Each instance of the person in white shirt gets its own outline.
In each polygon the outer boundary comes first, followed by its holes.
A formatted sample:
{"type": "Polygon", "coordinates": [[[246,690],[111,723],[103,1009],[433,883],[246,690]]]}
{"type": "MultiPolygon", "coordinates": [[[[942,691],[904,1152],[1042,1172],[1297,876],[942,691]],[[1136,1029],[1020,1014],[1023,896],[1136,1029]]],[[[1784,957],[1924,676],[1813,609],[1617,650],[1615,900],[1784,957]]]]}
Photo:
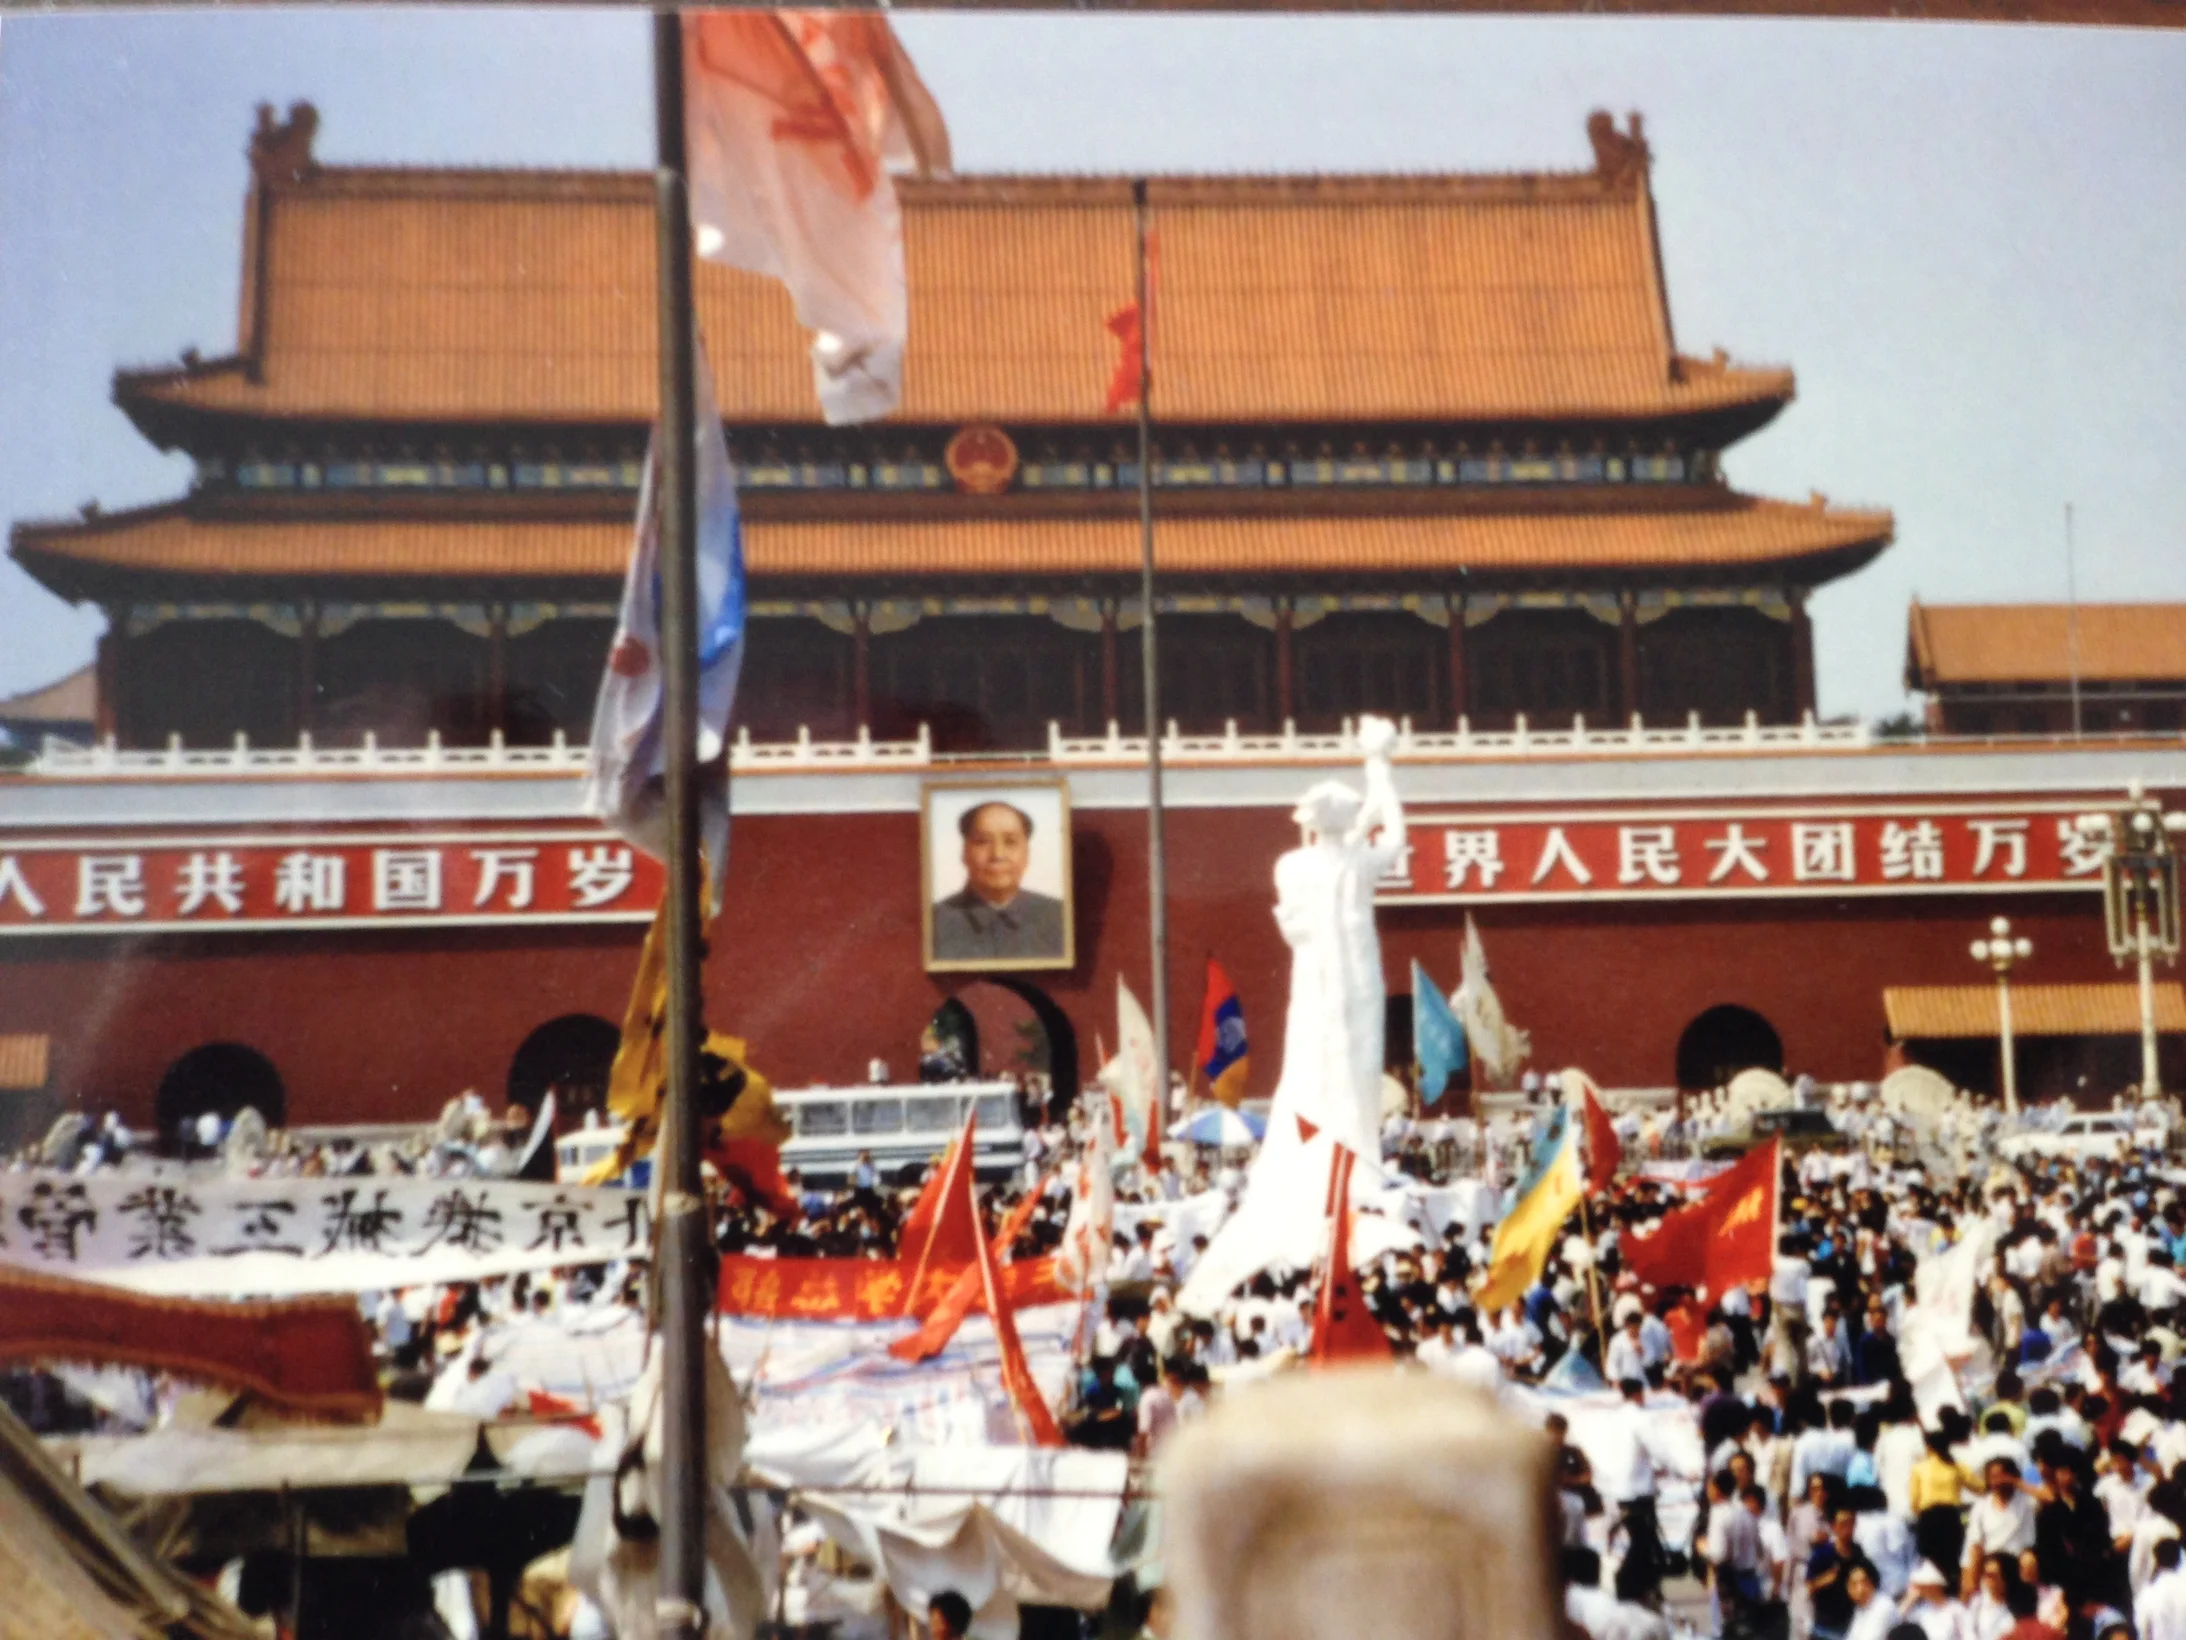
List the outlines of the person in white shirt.
{"type": "Polygon", "coordinates": [[[2020,1489],[2020,1471],[2007,1457],[1990,1458],[1984,1471],[1989,1489],[1974,1504],[1967,1518],[1962,1586],[1969,1598],[1980,1588],[1983,1571],[1991,1557],[2014,1557],[2034,1543],[2036,1507],[2020,1489]]]}
{"type": "Polygon", "coordinates": [[[1947,1578],[1930,1561],[1922,1560],[1911,1574],[1908,1593],[1900,1611],[1902,1620],[1918,1626],[1928,1640],[1968,1640],[1964,1608],[1952,1596],[1947,1578]]]}
{"type": "Polygon", "coordinates": [[[1673,1339],[1665,1322],[1655,1312],[1647,1311],[1641,1317],[1639,1338],[1647,1369],[1652,1370],[1666,1368],[1673,1350],[1673,1339]]]}
{"type": "Polygon", "coordinates": [[[1642,1329],[1641,1316],[1636,1312],[1628,1315],[1623,1324],[1611,1337],[1604,1356],[1603,1367],[1604,1377],[1613,1385],[1628,1379],[1644,1379],[1646,1370],[1646,1353],[1641,1335],[1642,1329]]]}
{"type": "Polygon", "coordinates": [[[2129,1441],[2119,1438],[2111,1442],[2107,1469],[2096,1481],[2092,1493],[2107,1511],[2112,1539],[2122,1552],[2129,1546],[2134,1530],[2145,1510],[2149,1479],[2139,1473],[2135,1449],[2129,1441]]]}
{"type": "Polygon", "coordinates": [[[1856,1414],[1850,1401],[1839,1400],[1830,1404],[1828,1411],[1830,1427],[1803,1431],[1795,1439],[1792,1452],[1789,1491],[1792,1497],[1805,1497],[1812,1477],[1818,1473],[1827,1473],[1841,1478],[1846,1472],[1857,1449],[1856,1437],[1852,1427],[1856,1414]]]}
{"type": "Polygon", "coordinates": [[[1541,1348],[1541,1335],[1515,1305],[1505,1310],[1486,1338],[1487,1346],[1508,1372],[1516,1373],[1530,1370],[1538,1364],[1541,1348]]]}
{"type": "Polygon", "coordinates": [[[2186,1574],[2181,1571],[2181,1548],[2178,1539],[2172,1538],[2156,1544],[2154,1555],[2155,1576],[2149,1584],[2134,1597],[2133,1618],[2140,1640],[2186,1640],[2186,1574]]]}
{"type": "Polygon", "coordinates": [[[1499,1392],[1504,1381],[1501,1362],[1483,1345],[1477,1322],[1468,1319],[1460,1330],[1458,1347],[1439,1370],[1453,1380],[1492,1394],[1499,1392]]]}
{"type": "Polygon", "coordinates": [[[1626,1535],[1626,1552],[1617,1574],[1617,1591],[1621,1599],[1646,1601],[1659,1593],[1663,1560],[1656,1513],[1656,1487],[1658,1472],[1680,1473],[1678,1461],[1661,1444],[1644,1404],[1645,1385],[1638,1378],[1626,1378],[1618,1384],[1624,1400],[1614,1413],[1601,1417],[1593,1432],[1589,1451],[1598,1491],[1618,1511],[1618,1524],[1626,1535]]]}
{"type": "Polygon", "coordinates": [[[1881,1593],[1874,1570],[1863,1562],[1855,1562],[1846,1572],[1847,1590],[1852,1602],[1852,1616],[1843,1640],[1886,1640],[1898,1621],[1897,1605],[1881,1593]]]}
{"type": "Polygon", "coordinates": [[[1762,1552],[1758,1527],[1754,1515],[1738,1501],[1736,1483],[1729,1469],[1718,1470],[1708,1482],[1708,1519],[1703,1549],[1714,1587],[1718,1633],[1727,1625],[1744,1628],[1746,1615],[1762,1598],[1762,1552]]]}

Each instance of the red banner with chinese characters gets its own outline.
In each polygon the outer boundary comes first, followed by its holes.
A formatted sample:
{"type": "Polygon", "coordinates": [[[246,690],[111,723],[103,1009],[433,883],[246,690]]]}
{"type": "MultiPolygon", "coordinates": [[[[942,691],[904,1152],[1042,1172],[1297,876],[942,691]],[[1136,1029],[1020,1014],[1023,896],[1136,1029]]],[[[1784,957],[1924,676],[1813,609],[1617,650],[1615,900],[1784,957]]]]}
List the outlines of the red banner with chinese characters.
{"type": "MultiPolygon", "coordinates": [[[[894,1260],[766,1258],[733,1255],[722,1258],[717,1305],[723,1314],[779,1320],[871,1322],[904,1318],[907,1276],[894,1260]]],[[[999,1267],[1008,1302],[1014,1307],[1062,1302],[1075,1296],[1064,1292],[1056,1281],[1052,1258],[1043,1258],[999,1267]]],[[[959,1268],[936,1268],[925,1273],[918,1311],[938,1305],[958,1279],[959,1268]]]]}
{"type": "Polygon", "coordinates": [[[2088,804],[1943,804],[1862,807],[1762,807],[1453,814],[1441,811],[1414,814],[1409,821],[1409,856],[1404,873],[1379,885],[1381,904],[1539,902],[1641,898],[1839,896],[2099,888],[2107,844],[2078,833],[2072,821],[2088,804]]]}
{"type": "Polygon", "coordinates": [[[118,930],[181,931],[644,920],[664,891],[661,864],[601,830],[518,831],[223,837],[117,836],[96,841],[0,841],[0,935],[118,930]]]}

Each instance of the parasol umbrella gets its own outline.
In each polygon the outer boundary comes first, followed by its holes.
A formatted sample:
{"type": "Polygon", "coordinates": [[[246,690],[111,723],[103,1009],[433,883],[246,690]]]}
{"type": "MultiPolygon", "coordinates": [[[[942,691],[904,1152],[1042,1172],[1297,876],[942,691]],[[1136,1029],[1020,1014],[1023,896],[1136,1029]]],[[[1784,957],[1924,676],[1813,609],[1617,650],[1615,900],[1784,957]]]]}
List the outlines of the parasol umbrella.
{"type": "Polygon", "coordinates": [[[1220,1106],[1213,1106],[1185,1119],[1170,1130],[1170,1137],[1201,1145],[1230,1149],[1247,1148],[1255,1144],[1265,1135],[1265,1120],[1255,1115],[1220,1106]]]}

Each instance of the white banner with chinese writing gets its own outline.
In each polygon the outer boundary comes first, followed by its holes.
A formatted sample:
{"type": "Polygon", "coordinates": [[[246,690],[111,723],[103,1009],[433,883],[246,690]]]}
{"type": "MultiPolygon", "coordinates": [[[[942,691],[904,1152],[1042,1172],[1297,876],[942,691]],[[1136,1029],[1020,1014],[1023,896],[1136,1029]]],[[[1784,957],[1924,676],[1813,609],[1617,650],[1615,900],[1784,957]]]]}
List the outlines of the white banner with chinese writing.
{"type": "Polygon", "coordinates": [[[274,1297],[371,1291],[467,1280],[647,1254],[651,1231],[645,1193],[620,1189],[402,1176],[259,1179],[0,1172],[0,1264],[167,1296],[274,1297]]]}

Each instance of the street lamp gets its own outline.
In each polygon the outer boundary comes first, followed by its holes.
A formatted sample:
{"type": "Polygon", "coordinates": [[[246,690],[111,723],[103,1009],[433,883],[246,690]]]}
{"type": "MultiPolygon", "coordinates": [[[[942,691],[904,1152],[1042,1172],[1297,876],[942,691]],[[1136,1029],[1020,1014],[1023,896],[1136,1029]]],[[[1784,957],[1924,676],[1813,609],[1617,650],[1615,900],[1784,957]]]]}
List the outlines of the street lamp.
{"type": "Polygon", "coordinates": [[[2160,1093],[2153,967],[2155,956],[2175,964],[2181,948],[2178,853],[2171,839],[2186,828],[2186,813],[2166,813],[2136,780],[2129,785],[2126,805],[2114,814],[2079,815],[2074,824],[2083,835],[2103,838],[2110,844],[2104,864],[2104,903],[2107,944],[2116,963],[2137,962],[2142,1044],[2142,1093],[2144,1100],[2160,1093]]]}
{"type": "Polygon", "coordinates": [[[1998,991],[2000,1049],[2003,1099],[2007,1114],[2017,1115],[2015,1054],[2009,983],[2009,977],[2015,964],[2031,957],[2033,944],[2026,936],[2011,937],[2009,919],[2000,915],[1991,920],[1989,937],[1973,940],[1970,950],[1974,959],[1989,966],[1996,976],[1998,991]]]}

